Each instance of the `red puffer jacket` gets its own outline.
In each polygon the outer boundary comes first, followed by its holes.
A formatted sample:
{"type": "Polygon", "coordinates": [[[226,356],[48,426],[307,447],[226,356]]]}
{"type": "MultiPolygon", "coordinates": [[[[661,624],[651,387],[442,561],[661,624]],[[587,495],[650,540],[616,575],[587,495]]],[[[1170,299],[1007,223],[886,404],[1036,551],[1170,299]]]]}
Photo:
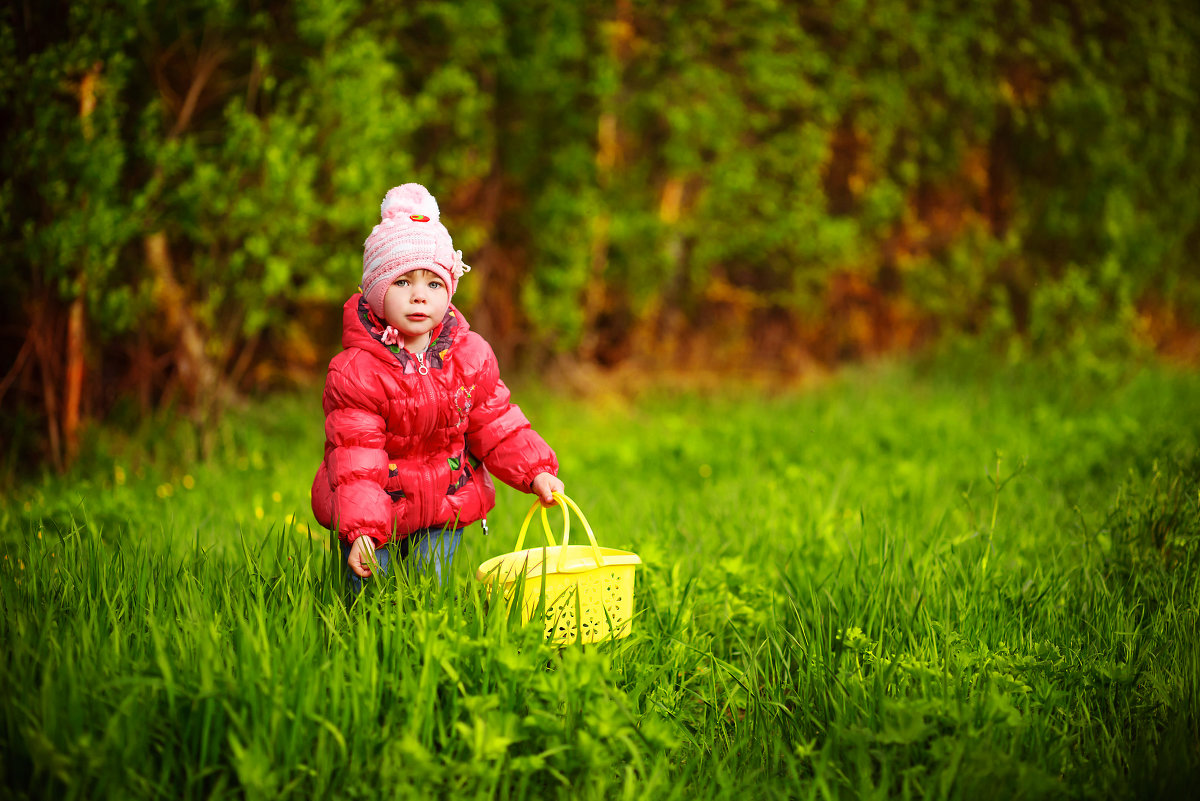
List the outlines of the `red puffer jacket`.
{"type": "Polygon", "coordinates": [[[405,350],[382,344],[380,324],[359,293],[345,303],[343,321],[343,350],[331,361],[324,391],[326,453],[312,485],[312,507],[317,520],[349,543],[366,533],[380,545],[425,527],[452,522],[465,526],[482,518],[494,506],[495,490],[488,471],[515,488],[528,492],[533,479],[542,472],[558,473],[557,457],[510,398],[509,390],[499,376],[495,355],[484,339],[469,330],[467,322],[452,305],[440,327],[431,332],[433,344],[426,355],[427,375],[417,372],[415,359],[405,350]]]}

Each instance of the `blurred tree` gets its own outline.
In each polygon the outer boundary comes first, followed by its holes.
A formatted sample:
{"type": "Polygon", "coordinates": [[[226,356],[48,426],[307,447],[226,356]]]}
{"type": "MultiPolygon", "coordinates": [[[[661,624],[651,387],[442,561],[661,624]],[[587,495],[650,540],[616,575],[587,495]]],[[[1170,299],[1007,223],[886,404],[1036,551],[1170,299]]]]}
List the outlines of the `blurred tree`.
{"type": "Polygon", "coordinates": [[[1200,285],[1192,263],[1200,241],[1200,146],[1200,11],[1174,0],[1135,7],[1114,3],[924,0],[853,2],[554,0],[299,0],[295,3],[114,0],[106,4],[20,4],[0,18],[0,243],[7,268],[0,272],[0,391],[8,460],[44,452],[63,466],[77,446],[80,421],[131,394],[143,409],[176,403],[203,426],[236,391],[318,371],[336,335],[336,308],[357,282],[362,244],[388,187],[414,179],[432,187],[473,272],[457,299],[506,362],[537,363],[556,352],[608,366],[635,357],[646,363],[707,367],[765,361],[787,370],[965,334],[993,339],[1007,350],[1102,368],[1107,358],[1140,352],[1147,333],[1200,324],[1200,285]]]}
{"type": "Polygon", "coordinates": [[[135,70],[124,52],[131,38],[128,21],[119,14],[69,6],[35,13],[24,7],[20,31],[11,23],[0,28],[0,91],[3,95],[3,127],[6,131],[0,153],[5,172],[0,190],[0,226],[6,267],[0,275],[0,292],[4,305],[6,335],[19,337],[22,344],[0,387],[1,398],[22,370],[38,374],[37,390],[45,412],[47,457],[60,468],[77,449],[80,408],[84,398],[85,360],[93,358],[108,336],[129,329],[136,319],[136,288],[123,273],[118,256],[133,235],[128,197],[120,185],[128,158],[121,128],[124,106],[122,96],[135,70]]]}

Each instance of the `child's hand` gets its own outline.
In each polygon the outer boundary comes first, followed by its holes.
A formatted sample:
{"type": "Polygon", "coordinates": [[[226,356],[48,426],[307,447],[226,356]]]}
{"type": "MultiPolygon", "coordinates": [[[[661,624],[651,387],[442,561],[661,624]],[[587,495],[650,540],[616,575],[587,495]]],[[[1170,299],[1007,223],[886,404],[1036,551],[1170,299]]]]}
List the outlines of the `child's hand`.
{"type": "Polygon", "coordinates": [[[554,492],[564,493],[565,487],[564,483],[551,473],[543,472],[536,476],[531,483],[531,490],[541,501],[544,506],[551,507],[557,503],[552,496],[554,492]]]}
{"type": "Polygon", "coordinates": [[[347,564],[356,575],[363,578],[372,576],[371,565],[376,564],[375,548],[373,540],[367,535],[361,535],[353,542],[347,560],[347,564]]]}

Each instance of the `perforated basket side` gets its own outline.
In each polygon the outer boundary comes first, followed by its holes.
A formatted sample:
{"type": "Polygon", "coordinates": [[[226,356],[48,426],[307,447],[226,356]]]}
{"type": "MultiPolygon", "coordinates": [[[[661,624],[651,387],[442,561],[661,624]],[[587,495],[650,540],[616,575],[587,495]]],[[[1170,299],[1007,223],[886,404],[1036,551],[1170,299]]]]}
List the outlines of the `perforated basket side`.
{"type": "MultiPolygon", "coordinates": [[[[590,643],[627,636],[631,630],[635,574],[633,564],[602,567],[579,573],[546,575],[546,596],[545,636],[560,644],[582,641],[590,643]]],[[[539,610],[541,598],[541,582],[536,580],[526,583],[523,610],[525,621],[530,620],[539,610]]]]}

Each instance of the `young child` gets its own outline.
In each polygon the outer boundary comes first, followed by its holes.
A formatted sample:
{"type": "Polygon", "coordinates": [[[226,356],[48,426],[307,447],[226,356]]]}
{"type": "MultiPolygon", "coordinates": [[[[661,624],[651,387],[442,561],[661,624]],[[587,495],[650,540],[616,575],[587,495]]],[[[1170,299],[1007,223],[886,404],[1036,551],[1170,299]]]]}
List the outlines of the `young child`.
{"type": "Polygon", "coordinates": [[[382,204],[382,219],[365,241],[361,290],[344,304],[342,350],[330,363],[323,399],[326,439],[323,457],[312,487],[312,508],[319,523],[337,533],[355,592],[375,561],[386,573],[389,557],[403,558],[415,548],[419,570],[432,562],[439,578],[451,561],[465,527],[483,518],[494,505],[495,488],[488,473],[550,505],[553,491],[563,492],[555,454],[511,401],[492,350],[450,302],[462,275],[469,271],[440,220],[437,202],[423,186],[410,183],[389,190],[382,204]]]}

